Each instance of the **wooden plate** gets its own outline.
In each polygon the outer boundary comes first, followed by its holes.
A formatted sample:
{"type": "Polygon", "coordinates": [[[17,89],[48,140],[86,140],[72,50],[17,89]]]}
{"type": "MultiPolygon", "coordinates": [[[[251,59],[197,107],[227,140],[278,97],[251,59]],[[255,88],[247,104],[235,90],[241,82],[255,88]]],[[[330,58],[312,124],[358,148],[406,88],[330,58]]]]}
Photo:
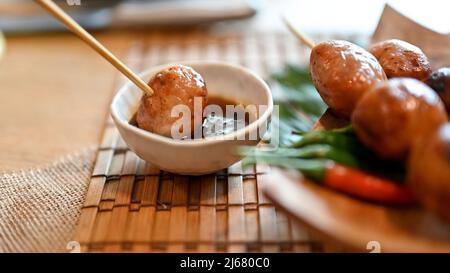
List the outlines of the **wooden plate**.
{"type": "MultiPolygon", "coordinates": [[[[379,246],[382,252],[450,252],[450,225],[438,217],[420,207],[405,208],[384,206],[359,200],[331,190],[306,180],[297,171],[288,171],[272,167],[268,175],[264,175],[263,190],[270,200],[282,210],[311,229],[357,250],[366,250],[368,246],[373,245],[379,246]]],[[[330,128],[342,123],[327,112],[319,122],[317,127],[330,128]]]]}

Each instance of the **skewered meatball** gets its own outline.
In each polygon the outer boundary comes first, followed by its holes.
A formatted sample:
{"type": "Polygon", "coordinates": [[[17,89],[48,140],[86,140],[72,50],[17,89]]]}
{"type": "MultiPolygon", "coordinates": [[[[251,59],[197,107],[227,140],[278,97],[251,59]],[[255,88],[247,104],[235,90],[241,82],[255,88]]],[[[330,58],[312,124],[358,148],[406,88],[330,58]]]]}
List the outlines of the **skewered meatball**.
{"type": "Polygon", "coordinates": [[[310,65],[311,75],[315,86],[321,96],[333,113],[341,117],[349,119],[358,100],[364,93],[378,83],[386,79],[384,72],[375,57],[361,47],[346,41],[328,41],[317,44],[312,50],[310,58],[310,65]]]}
{"type": "Polygon", "coordinates": [[[431,134],[430,138],[423,138],[413,146],[408,164],[408,183],[412,190],[425,206],[438,213],[450,220],[450,123],[447,123],[431,134]]]}
{"type": "Polygon", "coordinates": [[[194,98],[198,97],[202,99],[202,108],[206,105],[207,90],[206,85],[201,75],[191,68],[183,65],[177,65],[168,68],[158,73],[150,80],[149,85],[154,91],[153,96],[143,96],[137,112],[136,120],[139,128],[164,136],[171,137],[171,128],[173,124],[180,117],[171,117],[171,112],[174,107],[181,104],[188,106],[191,112],[191,132],[193,132],[195,126],[201,126],[201,120],[199,124],[194,124],[194,98]]]}
{"type": "Polygon", "coordinates": [[[448,120],[443,103],[434,91],[420,81],[410,78],[394,78],[380,85],[373,90],[365,94],[358,103],[352,116],[352,122],[356,133],[359,139],[379,156],[385,159],[400,160],[406,157],[412,144],[421,137],[434,130],[448,120]]]}
{"type": "Polygon", "coordinates": [[[421,49],[411,44],[401,40],[393,39],[380,42],[373,45],[369,50],[377,59],[381,65],[388,78],[399,77],[411,77],[420,80],[426,80],[432,72],[430,63],[428,59],[421,49]]]}
{"type": "Polygon", "coordinates": [[[430,87],[436,91],[443,101],[446,107],[448,113],[450,113],[450,68],[446,67],[433,72],[426,82],[430,87]]]}

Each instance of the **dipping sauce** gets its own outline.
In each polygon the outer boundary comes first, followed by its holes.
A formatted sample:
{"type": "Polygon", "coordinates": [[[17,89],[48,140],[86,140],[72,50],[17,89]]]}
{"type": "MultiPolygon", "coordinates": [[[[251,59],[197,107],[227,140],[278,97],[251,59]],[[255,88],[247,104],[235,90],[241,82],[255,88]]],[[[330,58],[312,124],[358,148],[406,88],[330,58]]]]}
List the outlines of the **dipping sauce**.
{"type": "MultiPolygon", "coordinates": [[[[202,138],[214,137],[229,134],[246,126],[251,122],[250,117],[253,117],[253,114],[245,111],[245,106],[241,103],[226,98],[210,95],[208,97],[208,104],[205,109],[206,115],[203,119],[202,126],[202,138]],[[220,109],[222,113],[217,113],[214,109],[218,110],[220,109]],[[218,108],[212,108],[208,106],[218,106],[218,108]],[[229,109],[229,113],[227,113],[227,105],[229,109]],[[234,107],[235,111],[232,111],[234,107]]],[[[136,120],[136,115],[135,113],[128,123],[134,126],[138,127],[136,120]]],[[[192,133],[192,138],[194,138],[194,133],[192,133]]],[[[183,138],[188,140],[188,137],[183,138]]]]}

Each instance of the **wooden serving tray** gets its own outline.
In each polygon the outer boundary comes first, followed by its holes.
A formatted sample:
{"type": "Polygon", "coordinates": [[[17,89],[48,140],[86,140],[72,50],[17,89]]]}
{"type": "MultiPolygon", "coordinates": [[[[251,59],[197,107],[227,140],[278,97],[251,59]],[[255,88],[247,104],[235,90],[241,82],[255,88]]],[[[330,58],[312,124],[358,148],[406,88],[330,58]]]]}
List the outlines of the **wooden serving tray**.
{"type": "MultiPolygon", "coordinates": [[[[297,171],[288,171],[272,167],[262,182],[263,192],[275,203],[278,208],[287,213],[294,219],[323,236],[332,238],[355,250],[370,250],[386,252],[450,252],[450,224],[419,206],[407,208],[385,206],[371,203],[356,199],[323,187],[305,179],[297,171]]],[[[316,127],[329,129],[338,127],[346,123],[327,112],[321,119],[316,127]]]]}

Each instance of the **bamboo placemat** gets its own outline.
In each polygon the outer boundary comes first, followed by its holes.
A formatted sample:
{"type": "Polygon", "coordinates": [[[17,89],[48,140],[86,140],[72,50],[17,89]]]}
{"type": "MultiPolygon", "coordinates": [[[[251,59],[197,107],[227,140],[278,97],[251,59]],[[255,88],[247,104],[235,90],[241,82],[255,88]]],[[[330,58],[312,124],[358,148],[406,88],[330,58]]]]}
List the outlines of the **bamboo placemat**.
{"type": "MultiPolygon", "coordinates": [[[[323,250],[322,243],[314,240],[306,230],[292,222],[269,202],[261,192],[259,186],[264,177],[265,171],[258,166],[248,170],[243,170],[240,162],[215,174],[197,177],[180,176],[161,171],[154,166],[147,164],[128,149],[112,122],[108,118],[78,226],[75,240],[81,244],[82,251],[146,251],[169,252],[214,252],[218,251],[233,252],[259,251],[280,252],[310,252],[323,250]]],[[[160,32],[152,32],[145,36],[134,38],[126,61],[137,71],[157,64],[197,59],[223,60],[244,65],[267,77],[271,73],[282,68],[287,63],[305,63],[309,55],[306,48],[302,47],[287,33],[251,33],[221,36],[202,33],[172,33],[166,36],[160,32]]],[[[116,87],[124,81],[121,77],[117,82],[116,87]]]]}

